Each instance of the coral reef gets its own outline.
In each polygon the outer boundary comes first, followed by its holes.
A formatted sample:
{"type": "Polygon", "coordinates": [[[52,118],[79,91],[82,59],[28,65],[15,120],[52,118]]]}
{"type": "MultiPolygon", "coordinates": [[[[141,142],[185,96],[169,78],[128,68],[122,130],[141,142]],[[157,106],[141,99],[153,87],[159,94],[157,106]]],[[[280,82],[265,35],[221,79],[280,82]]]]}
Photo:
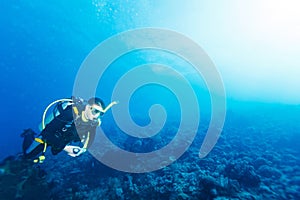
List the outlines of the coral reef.
{"type": "MultiPolygon", "coordinates": [[[[1,162],[0,173],[0,180],[2,187],[0,191],[0,196],[6,199],[114,199],[128,200],[143,199],[168,199],[172,200],[203,199],[213,199],[217,200],[236,199],[300,199],[300,168],[299,149],[294,145],[287,145],[287,143],[294,144],[285,135],[277,132],[271,136],[270,130],[278,128],[272,124],[261,120],[262,125],[248,125],[247,120],[237,119],[243,121],[242,127],[237,127],[234,120],[225,127],[222,135],[212,152],[202,160],[198,156],[199,148],[205,133],[205,128],[200,126],[197,138],[191,146],[180,158],[170,165],[157,171],[139,174],[120,172],[105,166],[88,153],[76,158],[70,157],[63,153],[56,156],[46,154],[47,159],[40,165],[34,165],[29,161],[14,157],[10,157],[1,162]],[[284,137],[284,145],[279,142],[284,137]]],[[[134,149],[144,145],[140,141],[127,146],[134,149]]],[[[172,138],[167,137],[163,138],[169,142],[172,138]]],[[[147,145],[152,144],[151,140],[147,145]]],[[[160,142],[156,139],[155,143],[160,142]]]]}

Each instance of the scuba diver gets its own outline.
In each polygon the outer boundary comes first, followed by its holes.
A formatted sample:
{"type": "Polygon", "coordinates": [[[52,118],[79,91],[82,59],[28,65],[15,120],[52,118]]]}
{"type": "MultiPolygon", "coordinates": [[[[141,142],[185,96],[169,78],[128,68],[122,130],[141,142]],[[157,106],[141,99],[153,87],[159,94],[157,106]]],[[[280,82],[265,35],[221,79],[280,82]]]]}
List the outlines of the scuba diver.
{"type": "Polygon", "coordinates": [[[46,109],[43,115],[42,124],[42,130],[38,137],[35,137],[36,133],[31,129],[27,129],[20,135],[24,137],[23,144],[23,156],[27,159],[33,159],[34,163],[42,163],[45,159],[45,153],[48,146],[51,146],[51,151],[54,156],[63,150],[67,152],[69,156],[75,157],[80,155],[85,152],[88,147],[92,144],[96,133],[96,128],[101,125],[101,121],[100,117],[110,108],[118,102],[114,101],[106,107],[104,103],[101,99],[96,97],[90,98],[87,102],[80,98],[71,97],[73,99],[63,99],[52,102],[46,109]],[[57,104],[53,110],[52,120],[45,126],[45,117],[48,110],[51,106],[57,104]],[[79,145],[72,145],[77,142],[79,145]]]}

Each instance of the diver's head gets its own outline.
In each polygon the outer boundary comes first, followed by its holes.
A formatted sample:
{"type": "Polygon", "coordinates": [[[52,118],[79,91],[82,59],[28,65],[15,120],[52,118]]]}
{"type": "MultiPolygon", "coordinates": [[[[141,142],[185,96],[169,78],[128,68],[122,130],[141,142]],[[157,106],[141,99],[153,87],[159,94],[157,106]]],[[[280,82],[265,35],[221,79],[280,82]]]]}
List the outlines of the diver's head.
{"type": "Polygon", "coordinates": [[[103,101],[99,98],[95,97],[88,99],[88,103],[85,108],[85,112],[87,119],[92,120],[96,119],[103,115],[104,113],[105,105],[103,101]]]}

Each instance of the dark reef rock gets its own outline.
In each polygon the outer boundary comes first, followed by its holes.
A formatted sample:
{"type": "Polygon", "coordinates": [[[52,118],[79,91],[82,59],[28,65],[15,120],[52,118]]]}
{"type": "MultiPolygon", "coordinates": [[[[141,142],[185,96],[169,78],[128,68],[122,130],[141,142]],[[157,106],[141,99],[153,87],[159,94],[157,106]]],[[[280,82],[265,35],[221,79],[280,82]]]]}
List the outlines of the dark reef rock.
{"type": "Polygon", "coordinates": [[[263,165],[268,165],[271,163],[264,158],[260,157],[258,158],[253,162],[253,167],[254,165],[255,169],[259,169],[258,168],[263,165]]]}
{"type": "Polygon", "coordinates": [[[240,184],[245,186],[246,187],[258,187],[260,183],[261,182],[259,177],[255,172],[254,168],[250,165],[244,162],[234,162],[236,163],[231,163],[226,166],[225,171],[227,175],[230,179],[234,179],[238,181],[240,184]]]}
{"type": "Polygon", "coordinates": [[[261,165],[263,166],[259,167],[258,172],[258,174],[264,177],[269,178],[273,177],[277,179],[281,177],[282,174],[281,173],[278,169],[265,165],[261,165]]]}
{"type": "Polygon", "coordinates": [[[10,157],[9,159],[5,159],[1,164],[1,170],[2,172],[0,176],[0,197],[3,199],[45,199],[49,198],[48,185],[45,179],[46,172],[41,169],[33,166],[32,161],[25,160],[21,158],[16,157],[10,157]]]}
{"type": "Polygon", "coordinates": [[[244,171],[244,172],[240,180],[241,184],[247,187],[257,187],[259,186],[261,181],[258,175],[256,175],[256,174],[252,168],[247,169],[249,170],[244,171]]]}

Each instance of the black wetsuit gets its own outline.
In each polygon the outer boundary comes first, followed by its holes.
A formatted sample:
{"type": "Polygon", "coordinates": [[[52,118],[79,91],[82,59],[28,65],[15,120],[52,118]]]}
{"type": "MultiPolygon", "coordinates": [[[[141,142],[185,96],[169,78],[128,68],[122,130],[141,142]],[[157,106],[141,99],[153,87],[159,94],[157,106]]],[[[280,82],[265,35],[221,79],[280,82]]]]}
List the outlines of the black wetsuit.
{"type": "MultiPolygon", "coordinates": [[[[94,139],[96,131],[96,127],[99,125],[99,121],[97,120],[85,122],[82,119],[82,112],[85,107],[84,103],[80,102],[73,105],[68,105],[64,110],[61,103],[57,105],[60,114],[54,118],[51,122],[46,125],[45,129],[41,132],[42,140],[47,143],[47,146],[51,146],[51,151],[54,156],[63,150],[65,146],[71,142],[79,142],[88,138],[88,143],[87,148],[91,145],[94,139]],[[76,107],[78,111],[78,115],[74,112],[73,107],[76,107]]],[[[30,152],[24,155],[28,158],[31,158],[36,156],[43,151],[44,144],[40,144],[30,152]]]]}

